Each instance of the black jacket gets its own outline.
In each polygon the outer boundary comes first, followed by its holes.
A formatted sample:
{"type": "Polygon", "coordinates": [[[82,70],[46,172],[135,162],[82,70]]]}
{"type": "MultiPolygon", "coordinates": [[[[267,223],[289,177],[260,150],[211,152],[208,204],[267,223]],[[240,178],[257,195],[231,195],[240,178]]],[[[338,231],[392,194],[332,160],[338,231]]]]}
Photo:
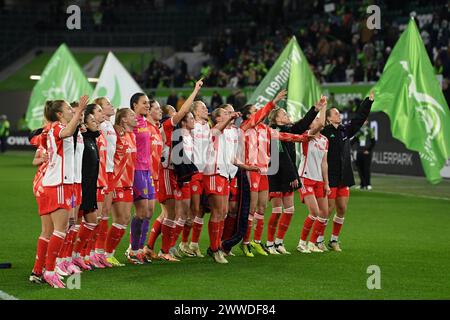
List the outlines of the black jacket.
{"type": "Polygon", "coordinates": [[[89,131],[82,133],[84,142],[84,148],[82,162],[82,203],[80,209],[87,212],[91,212],[97,209],[97,182],[99,171],[99,154],[96,139],[101,134],[97,131],[95,132],[89,131]]]}
{"type": "Polygon", "coordinates": [[[321,132],[329,141],[329,146],[327,158],[328,162],[329,187],[347,186],[349,187],[355,184],[352,167],[351,168],[350,145],[350,140],[359,130],[369,115],[372,103],[367,97],[361,104],[356,113],[354,118],[346,125],[340,125],[336,128],[331,124],[326,126],[321,132]]]}
{"type": "MultiPolygon", "coordinates": [[[[279,159],[279,168],[275,175],[268,175],[269,181],[269,192],[291,192],[295,190],[290,185],[291,182],[297,179],[299,182],[299,187],[301,186],[298,174],[298,169],[296,166],[296,157],[295,142],[286,142],[278,141],[279,159]]],[[[305,115],[303,118],[291,125],[281,126],[273,126],[271,127],[280,131],[280,132],[284,132],[296,134],[301,134],[305,132],[317,115],[318,111],[315,111],[315,107],[312,107],[305,115]]]]}

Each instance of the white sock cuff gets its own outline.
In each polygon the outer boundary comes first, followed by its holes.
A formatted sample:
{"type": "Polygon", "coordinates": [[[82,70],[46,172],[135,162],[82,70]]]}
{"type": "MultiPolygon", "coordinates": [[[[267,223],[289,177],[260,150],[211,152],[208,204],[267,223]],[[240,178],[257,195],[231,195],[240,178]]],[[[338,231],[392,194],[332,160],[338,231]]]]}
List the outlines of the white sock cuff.
{"type": "Polygon", "coordinates": [[[286,208],[284,209],[284,213],[289,214],[293,214],[295,212],[295,208],[296,207],[292,206],[288,208],[286,208]]]}
{"type": "Polygon", "coordinates": [[[108,216],[104,217],[102,215],[101,220],[109,220],[109,217],[108,216]]]}
{"type": "Polygon", "coordinates": [[[254,216],[255,219],[258,220],[263,220],[264,219],[264,215],[258,214],[260,213],[255,213],[254,216]]]}
{"type": "Polygon", "coordinates": [[[65,239],[66,234],[65,232],[55,231],[54,230],[53,235],[62,239],[65,239]]]}
{"type": "Polygon", "coordinates": [[[86,223],[84,224],[86,228],[92,231],[96,228],[97,224],[95,223],[86,223]]]}
{"type": "Polygon", "coordinates": [[[180,218],[176,221],[176,225],[181,226],[179,227],[184,227],[184,226],[186,222],[186,220],[180,218]]]}
{"type": "Polygon", "coordinates": [[[39,237],[39,239],[45,241],[45,242],[49,242],[49,239],[43,237],[39,237]]]}
{"type": "Polygon", "coordinates": [[[335,215],[333,221],[339,224],[343,224],[344,222],[344,218],[339,217],[335,215]]]}
{"type": "Polygon", "coordinates": [[[172,228],[174,228],[176,224],[175,221],[165,218],[164,219],[162,223],[162,224],[172,228]]]}
{"type": "Polygon", "coordinates": [[[127,225],[117,224],[119,223],[114,223],[111,225],[118,229],[123,229],[124,231],[127,227],[127,225]]]}
{"type": "Polygon", "coordinates": [[[203,224],[204,223],[203,218],[197,217],[197,215],[194,219],[194,223],[201,224],[203,224]]]}
{"type": "Polygon", "coordinates": [[[77,232],[79,231],[80,225],[76,224],[78,225],[74,225],[73,228],[74,231],[77,232]]]}
{"type": "Polygon", "coordinates": [[[248,217],[248,221],[253,221],[254,217],[255,216],[250,214],[248,217]]]}
{"type": "Polygon", "coordinates": [[[309,213],[308,218],[314,221],[316,220],[316,217],[310,214],[309,213]]]}
{"type": "Polygon", "coordinates": [[[327,218],[317,217],[317,220],[322,223],[326,224],[328,220],[327,218]]]}
{"type": "Polygon", "coordinates": [[[272,209],[272,213],[282,213],[282,207],[273,207],[272,209]]]}

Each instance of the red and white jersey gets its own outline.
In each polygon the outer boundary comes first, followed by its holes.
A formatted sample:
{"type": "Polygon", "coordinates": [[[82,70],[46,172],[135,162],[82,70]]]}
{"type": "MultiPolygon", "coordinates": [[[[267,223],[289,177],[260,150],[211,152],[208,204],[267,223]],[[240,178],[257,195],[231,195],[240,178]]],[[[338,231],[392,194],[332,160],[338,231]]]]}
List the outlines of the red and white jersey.
{"type": "MultiPolygon", "coordinates": [[[[38,167],[37,171],[33,180],[33,192],[35,196],[40,196],[43,191],[44,193],[44,191],[42,187],[42,182],[46,169],[48,165],[48,162],[45,162],[38,166],[38,167]]],[[[36,152],[36,157],[40,158],[44,156],[47,152],[46,148],[42,145],[39,145],[36,152]]]]}
{"type": "Polygon", "coordinates": [[[173,118],[168,118],[170,119],[165,120],[162,125],[160,129],[163,143],[163,146],[161,160],[161,164],[163,168],[172,169],[174,168],[170,162],[170,158],[172,150],[172,135],[175,127],[173,123],[173,118]]]}
{"type": "Polygon", "coordinates": [[[100,131],[100,134],[96,141],[97,141],[97,145],[99,154],[99,171],[97,183],[97,187],[103,187],[107,186],[107,174],[106,170],[107,154],[107,141],[102,131],[100,131]]]}
{"type": "Polygon", "coordinates": [[[226,156],[225,158],[226,150],[225,137],[223,133],[219,130],[212,128],[210,132],[210,142],[206,156],[206,163],[203,174],[206,175],[220,175],[227,178],[229,177],[228,168],[225,162],[226,156]]]}
{"type": "Polygon", "coordinates": [[[328,140],[325,136],[320,134],[317,138],[309,139],[311,140],[302,143],[302,156],[300,165],[299,170],[299,176],[303,178],[307,178],[311,180],[318,181],[323,181],[322,167],[322,161],[325,155],[328,151],[328,140]]]}
{"type": "Polygon", "coordinates": [[[245,131],[245,147],[246,163],[252,165],[256,166],[260,169],[262,174],[267,173],[268,167],[270,160],[270,138],[271,129],[267,125],[263,123],[259,123],[256,127],[249,129],[245,131]]]}
{"type": "Polygon", "coordinates": [[[100,127],[101,131],[106,139],[107,143],[107,151],[106,170],[109,174],[110,173],[114,172],[114,157],[116,149],[116,141],[117,139],[116,132],[113,125],[110,121],[107,120],[100,124],[100,127]]]}
{"type": "Polygon", "coordinates": [[[46,143],[47,147],[46,147],[48,154],[48,165],[42,181],[43,186],[58,186],[62,184],[74,184],[74,160],[75,156],[74,151],[74,140],[72,136],[63,139],[59,136],[61,132],[66,126],[59,122],[54,122],[51,127],[47,135],[46,143]]]}
{"type": "Polygon", "coordinates": [[[189,131],[185,129],[182,129],[183,148],[183,152],[186,157],[192,162],[193,162],[194,146],[194,141],[193,137],[189,131]]]}
{"type": "Polygon", "coordinates": [[[199,121],[196,121],[193,130],[191,131],[193,138],[194,145],[193,162],[197,167],[200,173],[203,173],[204,169],[206,165],[207,158],[207,154],[210,143],[210,127],[208,122],[206,121],[203,123],[199,121]]]}
{"type": "Polygon", "coordinates": [[[117,131],[117,136],[116,151],[114,157],[114,180],[116,188],[129,188],[133,187],[136,155],[136,143],[135,136],[133,132],[126,132],[121,134],[117,131]]]}
{"type": "Polygon", "coordinates": [[[80,130],[78,130],[78,133],[76,139],[75,155],[74,160],[74,182],[77,183],[81,183],[82,179],[82,163],[84,148],[84,140],[80,130]]]}
{"type": "Polygon", "coordinates": [[[234,165],[235,160],[238,156],[238,153],[240,145],[239,140],[240,142],[240,135],[239,137],[240,131],[236,126],[232,125],[231,127],[225,129],[221,137],[224,141],[225,146],[224,161],[227,167],[227,172],[229,176],[229,179],[233,179],[236,175],[238,170],[238,167],[234,165]]]}
{"type": "Polygon", "coordinates": [[[159,127],[149,122],[148,121],[148,126],[150,133],[150,140],[151,146],[150,151],[151,155],[150,156],[151,160],[152,176],[153,180],[158,180],[159,168],[161,162],[161,158],[163,146],[163,142],[161,133],[159,127]]]}

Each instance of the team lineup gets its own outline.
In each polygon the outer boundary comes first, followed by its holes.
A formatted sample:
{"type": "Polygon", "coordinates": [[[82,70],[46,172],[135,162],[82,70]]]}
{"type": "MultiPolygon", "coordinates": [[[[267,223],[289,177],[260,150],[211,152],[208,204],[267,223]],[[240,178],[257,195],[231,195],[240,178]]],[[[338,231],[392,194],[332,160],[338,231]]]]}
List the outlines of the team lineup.
{"type": "Polygon", "coordinates": [[[29,280],[35,283],[47,283],[54,288],[65,288],[64,277],[89,270],[125,266],[115,258],[117,248],[130,225],[129,246],[125,254],[130,263],[139,265],[157,260],[177,262],[184,257],[203,257],[199,242],[206,213],[211,213],[208,224],[209,246],[205,251],[217,263],[226,264],[233,254],[232,248],[238,245],[246,257],[254,257],[254,253],[266,256],[290,253],[283,243],[294,213],[294,192],[298,190],[302,201],[309,210],[301,229],[297,251],[307,254],[328,251],[340,252],[339,238],[350,194],[349,188],[355,184],[350,158],[350,141],[368,118],[374,98],[373,91],[361,104],[352,120],[344,126],[337,108],[327,108],[327,99],[324,95],[299,121],[292,122],[284,108],[277,107],[277,103],[285,99],[288,92],[282,90],[272,100],[259,110],[253,105],[246,105],[237,113],[231,104],[222,105],[209,114],[205,103],[195,100],[204,82],[198,80],[193,91],[177,112],[171,105],[162,106],[142,93],[132,95],[129,107],[114,108],[106,97],[98,97],[90,103],[87,95],[70,104],[63,100],[47,101],[44,108],[44,126],[30,134],[30,143],[37,148],[33,163],[38,168],[32,184],[42,227],[37,243],[36,258],[29,280]],[[270,201],[271,215],[267,225],[267,241],[263,244],[264,214],[270,201]],[[329,218],[334,213],[331,238],[325,242],[324,234],[329,218]],[[150,221],[154,215],[156,202],[160,203],[161,211],[150,227],[150,221]],[[297,166],[296,144],[301,148],[301,157],[297,166]],[[161,235],[161,248],[157,250],[154,243],[161,235]]]}

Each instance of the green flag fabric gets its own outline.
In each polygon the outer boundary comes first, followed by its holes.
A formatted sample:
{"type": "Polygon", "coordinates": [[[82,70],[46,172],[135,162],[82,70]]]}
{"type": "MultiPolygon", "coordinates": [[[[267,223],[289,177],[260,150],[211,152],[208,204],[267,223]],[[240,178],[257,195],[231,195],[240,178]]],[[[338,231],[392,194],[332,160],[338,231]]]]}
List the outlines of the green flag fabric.
{"type": "Polygon", "coordinates": [[[429,182],[435,184],[442,180],[440,172],[446,161],[450,156],[450,113],[446,102],[423,43],[415,21],[411,19],[407,28],[403,33],[392,51],[383,71],[381,78],[374,87],[375,99],[371,111],[382,111],[389,116],[391,123],[391,129],[393,136],[404,143],[408,149],[419,152],[425,175],[429,182]]]}
{"type": "Polygon", "coordinates": [[[65,44],[62,44],[50,59],[43,72],[40,79],[33,88],[29,104],[26,115],[26,119],[31,130],[41,127],[43,122],[43,114],[45,102],[47,100],[64,99],[70,102],[78,99],[85,94],[92,96],[93,89],[92,88],[83,72],[65,44]]]}
{"type": "Polygon", "coordinates": [[[248,102],[256,105],[258,109],[274,98],[277,93],[282,89],[288,89],[288,94],[286,102],[280,102],[279,106],[285,108],[292,120],[295,121],[301,118],[309,109],[313,105],[320,99],[321,91],[320,85],[314,76],[304,55],[295,37],[293,37],[289,42],[267,74],[253,93],[248,102]]]}

